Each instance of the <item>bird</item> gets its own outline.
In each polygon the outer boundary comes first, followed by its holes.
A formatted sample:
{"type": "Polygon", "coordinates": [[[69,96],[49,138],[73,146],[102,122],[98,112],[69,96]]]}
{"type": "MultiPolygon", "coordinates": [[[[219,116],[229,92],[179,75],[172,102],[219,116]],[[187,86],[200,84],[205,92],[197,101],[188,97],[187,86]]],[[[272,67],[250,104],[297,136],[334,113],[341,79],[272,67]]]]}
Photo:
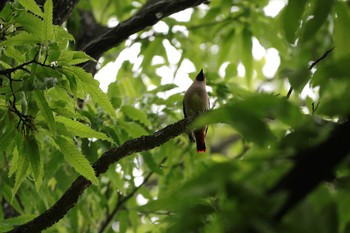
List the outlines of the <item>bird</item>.
{"type": "MultiPolygon", "coordinates": [[[[191,86],[189,87],[185,93],[183,101],[183,110],[185,118],[191,117],[195,117],[208,110],[210,105],[209,102],[209,98],[206,89],[206,78],[202,68],[197,75],[191,86]]],[[[207,134],[208,126],[204,126],[203,128],[195,129],[187,133],[191,142],[196,141],[197,153],[206,152],[206,148],[205,139],[207,134]]]]}

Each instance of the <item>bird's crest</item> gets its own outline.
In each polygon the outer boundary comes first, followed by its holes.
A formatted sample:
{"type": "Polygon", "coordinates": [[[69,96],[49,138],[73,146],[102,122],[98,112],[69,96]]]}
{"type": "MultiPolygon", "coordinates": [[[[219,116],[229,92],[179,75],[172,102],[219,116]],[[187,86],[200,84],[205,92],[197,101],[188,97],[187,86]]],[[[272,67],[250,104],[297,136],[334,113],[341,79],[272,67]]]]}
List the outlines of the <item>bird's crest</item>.
{"type": "Polygon", "coordinates": [[[205,76],[203,72],[203,70],[202,68],[196,77],[196,80],[199,81],[204,81],[205,80],[205,76]]]}

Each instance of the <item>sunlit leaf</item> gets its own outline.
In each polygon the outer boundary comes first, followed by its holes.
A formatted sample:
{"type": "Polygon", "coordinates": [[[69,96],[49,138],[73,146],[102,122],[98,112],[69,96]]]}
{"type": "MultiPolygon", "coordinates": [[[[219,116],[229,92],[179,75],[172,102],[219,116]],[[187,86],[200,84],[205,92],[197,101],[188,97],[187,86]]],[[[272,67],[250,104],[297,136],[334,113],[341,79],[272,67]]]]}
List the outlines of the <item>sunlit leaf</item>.
{"type": "Polygon", "coordinates": [[[53,4],[52,0],[46,0],[44,6],[44,12],[43,19],[44,25],[43,23],[44,29],[43,27],[44,40],[52,40],[53,36],[53,31],[54,29],[52,24],[53,16],[53,4]]]}
{"type": "Polygon", "coordinates": [[[94,130],[88,126],[81,123],[77,121],[72,120],[65,117],[58,116],[55,121],[63,123],[66,126],[67,130],[74,134],[74,135],[85,138],[96,138],[104,140],[111,142],[113,142],[113,140],[111,139],[106,135],[104,133],[98,132],[94,130]]]}
{"type": "Polygon", "coordinates": [[[65,159],[77,172],[85,177],[91,181],[92,183],[97,184],[98,180],[97,179],[94,171],[92,167],[89,162],[73,143],[73,141],[69,142],[66,138],[59,136],[57,136],[55,141],[57,144],[65,159]]]}
{"type": "Polygon", "coordinates": [[[36,2],[33,0],[19,0],[19,3],[23,6],[28,10],[41,17],[43,17],[43,13],[36,2]]]}
{"type": "Polygon", "coordinates": [[[21,32],[14,36],[13,36],[6,40],[1,42],[0,44],[1,46],[14,45],[32,44],[36,44],[36,43],[40,42],[39,38],[36,36],[32,34],[30,34],[26,32],[21,32]]]}

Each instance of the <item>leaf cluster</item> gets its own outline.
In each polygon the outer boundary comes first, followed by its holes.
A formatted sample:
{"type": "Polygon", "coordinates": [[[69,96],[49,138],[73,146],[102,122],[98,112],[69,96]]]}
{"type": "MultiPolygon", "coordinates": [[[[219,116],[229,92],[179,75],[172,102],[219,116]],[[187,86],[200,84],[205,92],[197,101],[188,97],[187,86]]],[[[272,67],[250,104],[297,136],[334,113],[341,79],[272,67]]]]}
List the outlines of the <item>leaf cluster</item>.
{"type": "MultiPolygon", "coordinates": [[[[108,67],[117,57],[120,65],[105,93],[99,88],[99,83],[85,65],[97,62],[82,51],[75,51],[75,41],[81,41],[80,32],[91,28],[81,28],[82,11],[89,11],[93,17],[91,31],[96,24],[111,33],[108,27],[113,20],[122,24],[133,22],[145,1],[80,1],[65,26],[53,25],[54,3],[49,0],[40,8],[33,0],[18,0],[7,3],[0,13],[0,166],[1,176],[0,181],[2,205],[0,209],[0,231],[8,231],[39,216],[43,219],[55,208],[67,211],[76,204],[61,221],[50,228],[46,232],[337,232],[349,232],[349,160],[346,156],[349,152],[343,138],[326,149],[327,155],[321,155],[320,149],[338,136],[348,136],[349,98],[349,64],[350,52],[348,48],[350,10],[347,2],[326,0],[304,0],[288,1],[276,16],[267,15],[266,10],[274,1],[262,0],[243,1],[237,0],[220,0],[188,9],[189,20],[173,16],[163,18],[155,25],[137,32],[122,44],[116,43],[113,49],[102,52],[97,68],[108,67]],[[212,109],[195,121],[190,127],[209,125],[207,142],[210,153],[197,155],[193,146],[184,135],[168,141],[164,132],[178,125],[176,136],[184,122],[165,127],[182,118],[183,83],[189,81],[202,67],[206,75],[212,109]],[[260,48],[265,55],[271,52],[277,54],[276,71],[270,72],[268,56],[255,55],[260,48]],[[132,50],[134,59],[120,59],[132,50]],[[78,199],[71,202],[70,196],[78,199]]],[[[104,37],[108,34],[94,35],[96,41],[102,40],[109,44],[114,43],[104,37]]],[[[146,4],[163,4],[174,0],[151,1],[146,4]]],[[[54,223],[60,219],[49,219],[54,223]]]]}

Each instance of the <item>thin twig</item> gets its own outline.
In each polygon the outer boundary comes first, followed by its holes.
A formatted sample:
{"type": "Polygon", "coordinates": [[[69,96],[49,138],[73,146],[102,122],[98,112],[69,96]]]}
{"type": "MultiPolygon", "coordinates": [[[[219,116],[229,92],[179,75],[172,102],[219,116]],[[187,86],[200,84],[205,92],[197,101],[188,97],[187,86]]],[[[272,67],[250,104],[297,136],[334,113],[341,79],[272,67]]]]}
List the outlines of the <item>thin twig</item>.
{"type": "MultiPolygon", "coordinates": [[[[123,197],[124,196],[121,196],[119,197],[115,207],[111,213],[107,215],[107,217],[103,224],[101,226],[99,233],[103,233],[108,225],[109,225],[115,215],[120,209],[124,204],[124,203],[132,197],[133,197],[136,192],[143,186],[147,183],[153,173],[154,172],[150,172],[144,179],[142,183],[139,186],[135,187],[135,189],[127,195],[123,197]]],[[[164,158],[160,163],[159,166],[163,166],[162,165],[166,160],[168,158],[164,158]]]]}
{"type": "Polygon", "coordinates": [[[151,172],[145,177],[144,181],[131,192],[127,195],[123,197],[117,202],[115,207],[112,212],[108,215],[105,221],[102,225],[99,231],[97,232],[102,233],[106,230],[106,228],[110,223],[113,219],[116,214],[123,205],[132,197],[133,197],[136,192],[146,183],[147,183],[153,172],[151,172]]]}
{"type": "MultiPolygon", "coordinates": [[[[331,53],[334,48],[334,47],[328,50],[319,58],[312,63],[308,68],[310,70],[314,68],[319,62],[326,58],[329,54],[330,53],[331,53]]],[[[293,90],[293,87],[291,86],[286,96],[287,100],[289,98],[293,90]]]]}

